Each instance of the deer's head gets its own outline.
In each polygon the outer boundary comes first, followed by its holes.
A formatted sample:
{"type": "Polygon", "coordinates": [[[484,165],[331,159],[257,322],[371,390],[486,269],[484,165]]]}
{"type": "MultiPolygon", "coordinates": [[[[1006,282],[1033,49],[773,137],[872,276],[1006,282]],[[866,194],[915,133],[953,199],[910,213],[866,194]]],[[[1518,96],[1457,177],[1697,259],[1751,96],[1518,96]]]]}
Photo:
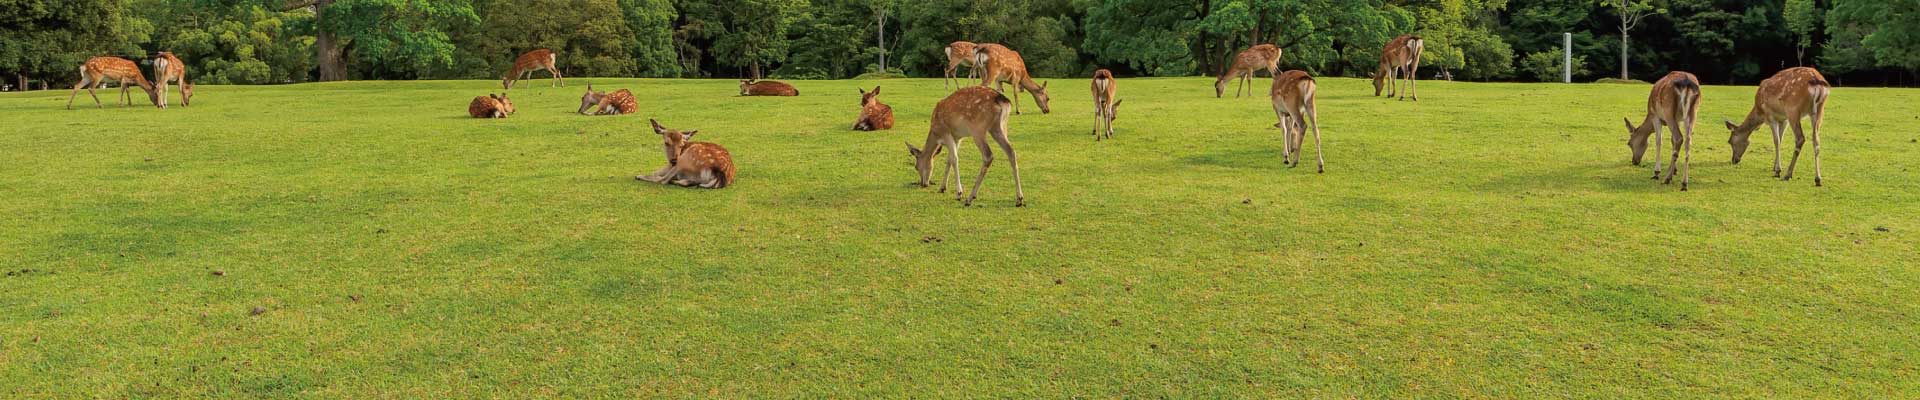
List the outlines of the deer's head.
{"type": "Polygon", "coordinates": [[[750,95],[750,90],[753,85],[754,81],[753,79],[742,79],[740,86],[740,95],[745,96],[750,95]]]}
{"type": "Polygon", "coordinates": [[[1120,105],[1125,100],[1117,100],[1108,106],[1107,114],[1107,118],[1109,122],[1113,120],[1117,119],[1117,110],[1120,105]]]}
{"type": "Polygon", "coordinates": [[[1750,143],[1750,136],[1755,128],[1748,128],[1744,129],[1741,125],[1723,119],[1723,122],[1730,131],[1730,137],[1728,142],[1732,149],[1732,156],[1731,163],[1736,164],[1740,162],[1750,143]]]}
{"type": "MultiPolygon", "coordinates": [[[[1623,118],[1623,122],[1629,134],[1628,145],[1631,151],[1632,157],[1632,165],[1640,165],[1650,139],[1652,135],[1650,133],[1644,134],[1641,132],[1641,128],[1637,128],[1631,123],[1629,119],[1623,118]]],[[[1647,124],[1651,127],[1654,124],[1647,124]]]]}
{"type": "Polygon", "coordinates": [[[1377,72],[1375,73],[1370,73],[1369,76],[1372,80],[1372,84],[1375,90],[1375,96],[1379,96],[1383,91],[1386,83],[1385,81],[1386,75],[1377,72]]]}
{"type": "Polygon", "coordinates": [[[877,97],[880,93],[881,86],[877,86],[874,90],[869,92],[863,89],[859,89],[862,95],[861,104],[863,107],[868,106],[877,102],[877,97]]]}
{"type": "Polygon", "coordinates": [[[505,92],[498,95],[488,95],[490,96],[499,103],[500,111],[509,115],[515,113],[515,108],[505,92]]]}
{"type": "Polygon", "coordinates": [[[649,119],[654,131],[663,138],[663,150],[670,165],[677,165],[679,152],[688,144],[687,140],[699,131],[693,130],[683,132],[667,128],[658,123],[657,120],[649,119]]]}
{"type": "Polygon", "coordinates": [[[586,114],[606,96],[605,92],[595,92],[589,82],[585,93],[581,99],[581,103],[577,113],[582,114],[586,114]]]}
{"type": "Polygon", "coordinates": [[[181,100],[183,106],[190,106],[190,101],[193,95],[193,85],[189,83],[182,83],[181,88],[181,100]]]}
{"type": "Polygon", "coordinates": [[[1045,115],[1051,112],[1049,107],[1050,97],[1047,92],[1047,88],[1048,82],[1043,82],[1039,89],[1030,91],[1035,101],[1045,115]]]}
{"type": "Polygon", "coordinates": [[[929,186],[930,180],[930,174],[932,167],[932,158],[938,155],[940,147],[937,143],[924,150],[916,148],[907,142],[906,147],[913,158],[918,178],[917,183],[919,187],[925,187],[929,186]]]}

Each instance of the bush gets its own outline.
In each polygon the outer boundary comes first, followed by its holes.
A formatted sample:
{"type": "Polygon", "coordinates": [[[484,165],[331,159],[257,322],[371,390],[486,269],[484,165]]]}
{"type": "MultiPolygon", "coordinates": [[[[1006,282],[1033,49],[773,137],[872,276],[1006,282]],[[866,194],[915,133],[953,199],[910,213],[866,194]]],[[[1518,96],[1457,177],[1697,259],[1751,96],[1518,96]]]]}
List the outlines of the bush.
{"type": "MultiPolygon", "coordinates": [[[[1539,81],[1546,82],[1558,82],[1562,76],[1561,52],[1556,51],[1530,53],[1522,59],[1520,69],[1529,76],[1539,81]]],[[[1586,67],[1586,60],[1584,56],[1575,56],[1572,60],[1574,76],[1579,76],[1589,73],[1586,67]]]]}

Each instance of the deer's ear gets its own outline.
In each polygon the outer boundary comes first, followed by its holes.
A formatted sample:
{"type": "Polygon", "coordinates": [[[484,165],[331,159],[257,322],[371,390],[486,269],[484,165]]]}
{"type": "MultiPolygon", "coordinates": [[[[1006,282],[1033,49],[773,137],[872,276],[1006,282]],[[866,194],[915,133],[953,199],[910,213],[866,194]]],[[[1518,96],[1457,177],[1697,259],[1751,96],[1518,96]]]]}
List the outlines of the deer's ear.
{"type": "Polygon", "coordinates": [[[700,131],[698,130],[690,130],[688,131],[684,131],[682,134],[683,139],[690,138],[700,131]]]}
{"type": "Polygon", "coordinates": [[[875,95],[877,95],[880,93],[881,87],[877,85],[875,89],[871,92],[875,95]]]}
{"type": "Polygon", "coordinates": [[[1041,89],[1044,90],[1045,90],[1050,83],[1051,82],[1042,82],[1041,89]]]}
{"type": "Polygon", "coordinates": [[[905,145],[911,155],[915,157],[919,157],[922,152],[921,150],[916,148],[909,143],[906,143],[905,145]]]}
{"type": "Polygon", "coordinates": [[[657,120],[651,119],[649,120],[651,125],[656,134],[660,135],[664,135],[667,131],[665,127],[658,123],[657,120]]]}
{"type": "Polygon", "coordinates": [[[1738,130],[1737,125],[1733,123],[1729,120],[1723,118],[1723,122],[1730,131],[1738,130]]]}
{"type": "Polygon", "coordinates": [[[867,94],[867,91],[863,88],[857,88],[857,89],[863,96],[867,94]]]}

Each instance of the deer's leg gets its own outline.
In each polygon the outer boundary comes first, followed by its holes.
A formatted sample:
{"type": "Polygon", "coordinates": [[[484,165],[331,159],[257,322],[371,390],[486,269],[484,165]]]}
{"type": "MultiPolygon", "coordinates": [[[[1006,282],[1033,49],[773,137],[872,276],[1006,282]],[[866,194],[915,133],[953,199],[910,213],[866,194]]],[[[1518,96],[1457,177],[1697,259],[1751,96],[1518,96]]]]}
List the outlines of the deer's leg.
{"type": "Polygon", "coordinates": [[[555,82],[558,86],[564,87],[564,79],[563,74],[559,71],[555,65],[548,65],[547,68],[553,78],[555,82]]]}
{"type": "Polygon", "coordinates": [[[1773,173],[1776,178],[1780,177],[1782,172],[1781,163],[1781,143],[1783,138],[1785,127],[1781,124],[1775,121],[1769,120],[1768,125],[1771,131],[1773,140],[1773,145],[1775,152],[1773,163],[1773,173]]]}
{"type": "Polygon", "coordinates": [[[158,94],[157,101],[160,108],[167,108],[167,90],[168,86],[164,75],[159,81],[157,86],[158,94]]]}
{"type": "Polygon", "coordinates": [[[1415,101],[1418,101],[1417,94],[1418,60],[1417,58],[1409,64],[1409,86],[1408,90],[1410,93],[1410,98],[1415,101]]]}
{"type": "Polygon", "coordinates": [[[96,102],[96,108],[104,108],[102,103],[97,96],[96,89],[104,86],[104,81],[96,82],[94,86],[89,86],[87,89],[90,95],[96,102]]]}
{"type": "Polygon", "coordinates": [[[1671,184],[1678,171],[1680,154],[1683,151],[1684,139],[1680,126],[1676,123],[1666,123],[1665,126],[1669,133],[1673,148],[1672,154],[1668,164],[1666,177],[1662,184],[1671,184]]]}
{"type": "Polygon", "coordinates": [[[1820,129],[1822,124],[1823,112],[1821,108],[1824,104],[1817,105],[1814,112],[1811,116],[1811,137],[1813,145],[1813,156],[1815,172],[1814,182],[1816,187],[1822,186],[1822,178],[1820,156],[1821,150],[1820,129]]]}
{"type": "Polygon", "coordinates": [[[1663,139],[1662,141],[1659,134],[1661,127],[1661,120],[1657,118],[1654,110],[1649,109],[1649,118],[1646,123],[1651,124],[1649,136],[1649,140],[1653,142],[1654,148],[1651,154],[1654,162],[1653,175],[1651,179],[1658,180],[1661,178],[1662,170],[1661,159],[1658,154],[1662,152],[1663,139]]]}
{"type": "Polygon", "coordinates": [[[1100,139],[1102,124],[1104,123],[1105,111],[1097,94],[1096,93],[1094,105],[1095,105],[1095,115],[1096,119],[1092,134],[1098,142],[1100,139]]]}
{"type": "Polygon", "coordinates": [[[1692,116],[1683,116],[1682,125],[1684,129],[1684,151],[1686,154],[1682,171],[1681,184],[1680,191],[1686,191],[1690,182],[1691,149],[1694,121],[1692,116]]]}
{"type": "Polygon", "coordinates": [[[950,176],[955,192],[956,200],[961,200],[965,191],[960,176],[954,172],[958,170],[959,160],[957,156],[957,141],[950,140],[943,143],[942,147],[947,151],[947,161],[945,169],[942,176],[942,188],[943,193],[950,176]]]}
{"type": "Polygon", "coordinates": [[[672,174],[676,166],[672,165],[668,165],[650,174],[644,175],[636,176],[637,180],[645,181],[655,183],[662,183],[666,178],[672,174]]]}
{"type": "Polygon", "coordinates": [[[1290,122],[1283,106],[1282,102],[1276,101],[1273,104],[1273,108],[1277,121],[1274,127],[1282,129],[1283,139],[1283,164],[1290,163],[1291,159],[1290,154],[1290,143],[1287,139],[1291,126],[1290,122]]]}
{"type": "Polygon", "coordinates": [[[1795,150],[1789,163],[1784,175],[1782,176],[1782,180],[1790,180],[1792,177],[1797,165],[1797,160],[1806,141],[1800,121],[1796,118],[1789,120],[1795,136],[1795,150]]]}
{"type": "MultiPolygon", "coordinates": [[[[990,128],[990,134],[1001,149],[1007,156],[1012,172],[1013,178],[1016,188],[1016,207],[1020,207],[1024,206],[1024,196],[1017,159],[1014,149],[1011,145],[1003,124],[999,124],[990,128]]],[[[979,187],[976,183],[976,196],[979,187]]],[[[983,143],[982,148],[986,147],[983,143]]]]}
{"type": "MultiPolygon", "coordinates": [[[[78,92],[83,87],[87,87],[91,95],[92,89],[90,85],[91,82],[83,74],[82,80],[73,87],[70,93],[69,102],[66,109],[72,109],[72,103],[78,92]]],[[[97,95],[95,99],[98,104],[97,95]]]]}
{"type": "Polygon", "coordinates": [[[981,153],[982,163],[979,173],[977,174],[974,189],[963,202],[963,206],[970,206],[973,201],[977,199],[979,193],[983,188],[984,178],[988,171],[993,160],[991,145],[987,143],[984,137],[976,132],[973,141],[978,149],[981,153]]]}
{"type": "Polygon", "coordinates": [[[956,70],[957,64],[950,61],[944,71],[943,84],[943,88],[950,90],[952,89],[951,84],[954,80],[956,75],[956,70]]]}

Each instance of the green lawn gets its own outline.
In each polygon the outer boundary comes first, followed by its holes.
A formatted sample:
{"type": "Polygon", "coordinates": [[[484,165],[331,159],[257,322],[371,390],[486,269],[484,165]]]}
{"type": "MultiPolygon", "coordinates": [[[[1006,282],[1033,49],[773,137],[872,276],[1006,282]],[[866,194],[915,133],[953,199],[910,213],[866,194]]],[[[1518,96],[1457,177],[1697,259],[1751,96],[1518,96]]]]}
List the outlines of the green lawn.
{"type": "MultiPolygon", "coordinates": [[[[917,186],[903,142],[922,143],[932,107],[946,92],[938,79],[796,82],[801,98],[737,98],[737,81],[570,78],[563,89],[536,78],[512,93],[520,113],[502,121],[466,118],[468,100],[498,90],[498,81],[353,82],[278,86],[201,86],[192,107],[141,107],[64,110],[66,90],[0,95],[0,270],[0,397],[314,397],[342,398],[603,397],[1069,397],[1914,398],[1920,390],[1920,173],[1920,89],[1835,88],[1828,108],[1824,187],[1813,187],[1810,153],[1792,182],[1771,178],[1772,143],[1761,131],[1744,163],[1732,166],[1721,119],[1745,116],[1754,88],[1706,86],[1689,193],[1650,181],[1650,166],[1631,167],[1621,117],[1642,118],[1647,86],[1421,82],[1419,103],[1377,99],[1364,79],[1322,79],[1319,102],[1328,172],[1285,167],[1267,99],[1213,99],[1210,79],[1122,79],[1116,139],[1096,143],[1086,79],[1052,79],[1054,114],[1040,115],[1027,97],[1010,127],[1025,181],[1028,206],[1015,209],[1009,165],[999,157],[974,208],[917,186]],[[729,148],[740,180],[722,191],[673,188],[633,180],[665,164],[647,117],[729,148]],[[590,117],[573,114],[585,84],[639,94],[639,115],[590,117]],[[880,84],[898,117],[895,131],[853,132],[859,87],[880,84]]],[[[960,155],[969,185],[980,158],[969,144],[960,155]]]]}

